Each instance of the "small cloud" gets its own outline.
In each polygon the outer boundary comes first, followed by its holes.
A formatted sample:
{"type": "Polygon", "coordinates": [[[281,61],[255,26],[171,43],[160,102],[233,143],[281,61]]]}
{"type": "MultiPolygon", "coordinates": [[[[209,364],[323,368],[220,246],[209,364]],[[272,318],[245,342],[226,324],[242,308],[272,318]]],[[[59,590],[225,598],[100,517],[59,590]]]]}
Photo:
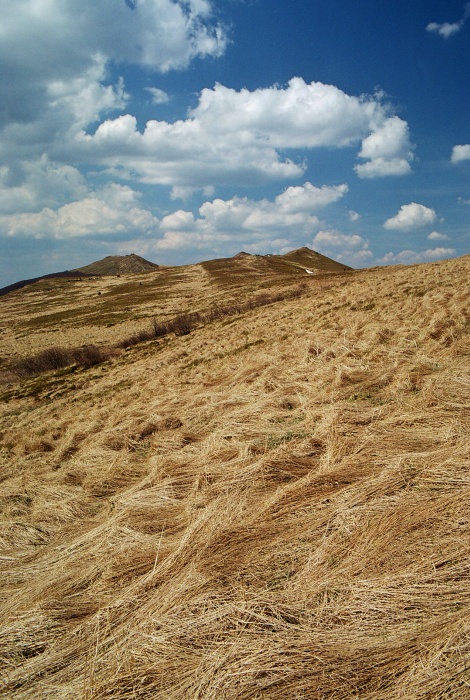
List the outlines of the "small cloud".
{"type": "Polygon", "coordinates": [[[430,22],[426,27],[426,31],[437,33],[445,39],[447,39],[460,31],[463,27],[466,21],[470,16],[470,3],[466,3],[464,11],[464,14],[461,20],[457,22],[453,23],[446,22],[442,23],[430,22]]]}
{"type": "Polygon", "coordinates": [[[454,255],[457,250],[450,248],[439,247],[432,249],[427,249],[423,254],[424,259],[429,260],[440,259],[450,257],[454,255]]]}
{"type": "Polygon", "coordinates": [[[349,216],[349,220],[352,222],[358,221],[361,217],[362,216],[358,213],[352,210],[350,210],[348,214],[349,216]]]}
{"type": "Polygon", "coordinates": [[[433,224],[437,219],[437,215],[434,210],[423,205],[414,202],[402,206],[396,216],[389,219],[384,223],[384,228],[390,230],[408,230],[422,227],[433,224]]]}
{"type": "Polygon", "coordinates": [[[158,88],[150,87],[146,87],[145,90],[151,94],[153,104],[165,104],[170,101],[170,97],[165,91],[158,88]]]}
{"type": "Polygon", "coordinates": [[[369,179],[380,177],[405,175],[411,172],[410,162],[414,158],[412,145],[410,140],[408,123],[395,116],[389,118],[377,129],[362,141],[362,147],[358,157],[369,160],[368,162],[355,166],[355,170],[360,178],[369,179]]]}
{"type": "Polygon", "coordinates": [[[337,248],[353,249],[364,248],[368,248],[368,244],[367,241],[357,234],[353,235],[347,235],[334,230],[322,230],[318,232],[313,240],[314,245],[317,247],[325,246],[337,248]]]}
{"type": "Polygon", "coordinates": [[[440,233],[436,231],[433,231],[427,236],[428,240],[449,240],[449,238],[447,235],[440,233]]]}
{"type": "Polygon", "coordinates": [[[452,152],[451,161],[454,164],[467,160],[470,160],[470,145],[469,144],[465,145],[455,145],[452,152]]]}
{"type": "Polygon", "coordinates": [[[441,37],[442,36],[446,39],[459,31],[463,27],[463,22],[453,23],[447,23],[439,24],[434,22],[427,24],[426,31],[438,33],[441,37]]]}
{"type": "Polygon", "coordinates": [[[369,249],[369,242],[357,234],[353,235],[347,235],[335,230],[320,230],[313,239],[312,247],[327,256],[349,265],[360,267],[366,265],[372,257],[372,253],[369,249]]]}

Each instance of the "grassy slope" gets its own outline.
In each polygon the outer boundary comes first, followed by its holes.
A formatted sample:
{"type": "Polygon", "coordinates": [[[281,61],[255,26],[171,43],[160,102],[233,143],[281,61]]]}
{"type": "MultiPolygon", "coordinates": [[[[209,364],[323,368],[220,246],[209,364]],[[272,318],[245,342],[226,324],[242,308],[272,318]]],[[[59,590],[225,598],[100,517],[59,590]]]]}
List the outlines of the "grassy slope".
{"type": "MultiPolygon", "coordinates": [[[[4,388],[1,423],[0,543],[2,696],[17,699],[97,698],[336,700],[468,698],[470,679],[470,532],[468,318],[469,257],[435,264],[370,270],[309,280],[304,296],[212,323],[186,336],[165,338],[134,347],[103,366],[32,379],[4,388]]],[[[244,294],[237,275],[227,278],[195,266],[154,303],[163,314],[192,307],[206,308],[244,294]]],[[[139,322],[138,318],[98,331],[85,314],[76,316],[61,339],[73,344],[82,332],[106,343],[139,322]]],[[[151,299],[144,286],[133,290],[133,307],[151,316],[151,299]]],[[[21,336],[19,313],[29,299],[17,292],[7,306],[21,336]]],[[[44,332],[40,324],[28,327],[30,347],[44,347],[44,332]]],[[[62,310],[59,281],[55,297],[32,318],[62,310]]],[[[274,285],[272,278],[260,276],[253,286],[274,285]]]]}

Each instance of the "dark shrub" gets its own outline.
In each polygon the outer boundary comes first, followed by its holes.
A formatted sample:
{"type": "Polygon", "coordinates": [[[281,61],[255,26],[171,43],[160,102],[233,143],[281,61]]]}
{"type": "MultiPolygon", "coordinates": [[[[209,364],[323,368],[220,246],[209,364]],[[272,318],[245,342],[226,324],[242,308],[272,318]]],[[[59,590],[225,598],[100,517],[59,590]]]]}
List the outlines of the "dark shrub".
{"type": "Polygon", "coordinates": [[[73,351],[74,361],[78,364],[86,368],[91,367],[106,361],[112,357],[114,353],[110,349],[102,348],[92,344],[93,345],[88,345],[73,351]]]}
{"type": "Polygon", "coordinates": [[[73,354],[71,350],[58,347],[52,347],[41,352],[34,356],[17,361],[13,366],[13,370],[19,377],[25,377],[55,369],[59,369],[73,363],[73,354]]]}
{"type": "Polygon", "coordinates": [[[188,313],[177,316],[171,324],[171,329],[177,336],[181,336],[189,334],[196,326],[201,320],[201,315],[197,313],[188,313]]]}

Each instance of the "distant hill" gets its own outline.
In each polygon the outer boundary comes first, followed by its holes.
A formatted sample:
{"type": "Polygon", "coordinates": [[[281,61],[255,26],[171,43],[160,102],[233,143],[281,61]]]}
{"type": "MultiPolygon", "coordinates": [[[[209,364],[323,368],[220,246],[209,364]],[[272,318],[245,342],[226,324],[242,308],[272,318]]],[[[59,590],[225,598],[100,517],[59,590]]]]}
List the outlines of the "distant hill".
{"type": "Polygon", "coordinates": [[[336,261],[306,247],[302,247],[297,249],[278,257],[280,257],[288,261],[314,270],[332,272],[339,272],[348,270],[352,270],[352,268],[342,263],[336,261]]]}
{"type": "Polygon", "coordinates": [[[2,296],[31,284],[38,282],[45,279],[68,278],[83,278],[88,276],[87,274],[79,271],[71,271],[67,270],[60,272],[47,274],[39,277],[21,280],[5,287],[0,288],[0,296],[2,296]]]}
{"type": "Polygon", "coordinates": [[[266,254],[268,255],[252,254],[241,251],[231,258],[221,258],[207,261],[200,263],[203,269],[222,283],[245,283],[250,278],[271,276],[278,277],[290,277],[295,276],[304,277],[308,274],[341,273],[351,271],[352,268],[318,253],[306,247],[303,247],[282,255],[266,254]]]}
{"type": "Polygon", "coordinates": [[[151,262],[135,254],[130,254],[123,256],[116,255],[114,256],[108,256],[100,260],[77,269],[77,271],[90,275],[105,275],[128,274],[135,274],[149,272],[159,269],[159,265],[151,262]]]}
{"type": "Polygon", "coordinates": [[[88,277],[90,276],[135,274],[149,272],[159,268],[158,264],[150,262],[135,254],[121,256],[108,256],[103,259],[82,267],[71,270],[48,274],[33,278],[22,280],[0,289],[0,296],[4,295],[44,279],[88,277]]]}
{"type": "Polygon", "coordinates": [[[252,254],[242,251],[233,256],[232,260],[252,260],[261,259],[274,264],[277,261],[287,262],[308,270],[327,272],[340,272],[354,269],[344,264],[336,261],[306,247],[302,247],[281,255],[270,254],[266,255],[252,254]]]}
{"type": "MultiPolygon", "coordinates": [[[[303,275],[307,273],[337,273],[351,270],[352,268],[329,258],[306,247],[302,247],[282,255],[272,255],[250,254],[242,251],[231,258],[221,258],[199,263],[206,271],[217,277],[225,278],[227,277],[243,279],[248,275],[272,274],[303,275]]],[[[123,255],[112,255],[76,269],[44,275],[39,277],[20,281],[0,289],[0,296],[19,289],[44,279],[59,278],[69,278],[114,275],[128,275],[152,272],[162,268],[157,264],[149,261],[135,254],[123,255]]]]}

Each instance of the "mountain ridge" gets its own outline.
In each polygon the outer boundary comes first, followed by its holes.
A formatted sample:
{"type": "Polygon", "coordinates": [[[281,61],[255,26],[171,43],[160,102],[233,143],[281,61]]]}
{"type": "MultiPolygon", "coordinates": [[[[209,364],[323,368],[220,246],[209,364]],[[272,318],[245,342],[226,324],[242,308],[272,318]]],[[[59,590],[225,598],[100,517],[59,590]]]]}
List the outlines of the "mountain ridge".
{"type": "MultiPolygon", "coordinates": [[[[43,280],[58,278],[70,278],[115,275],[125,275],[142,274],[156,271],[165,267],[150,261],[134,253],[126,255],[111,255],[81,267],[22,280],[6,286],[0,289],[0,296],[4,295],[43,280]]],[[[233,261],[236,265],[250,260],[271,262],[271,268],[277,262],[293,264],[297,266],[313,268],[318,271],[327,272],[341,272],[353,269],[306,247],[302,247],[281,255],[268,254],[266,255],[246,253],[242,251],[231,258],[221,258],[195,263],[202,266],[219,263],[226,265],[233,261]]],[[[184,268],[188,265],[183,265],[178,267],[184,268]]]]}

